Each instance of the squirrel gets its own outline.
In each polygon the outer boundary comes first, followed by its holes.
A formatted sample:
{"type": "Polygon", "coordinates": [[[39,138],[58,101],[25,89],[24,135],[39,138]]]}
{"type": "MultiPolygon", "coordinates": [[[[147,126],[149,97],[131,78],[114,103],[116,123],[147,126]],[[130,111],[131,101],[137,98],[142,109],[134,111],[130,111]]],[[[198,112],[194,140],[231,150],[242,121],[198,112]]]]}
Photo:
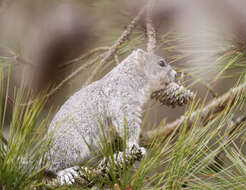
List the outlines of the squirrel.
{"type": "Polygon", "coordinates": [[[142,155],[146,154],[144,147],[139,147],[138,143],[141,127],[141,116],[144,106],[150,98],[152,93],[165,87],[176,79],[177,74],[163,58],[158,56],[153,53],[147,52],[141,49],[133,50],[133,52],[101,79],[94,82],[87,86],[82,88],[70,97],[60,108],[54,117],[49,127],[48,134],[52,134],[52,143],[47,158],[49,165],[46,170],[57,174],[58,181],[62,184],[71,184],[75,181],[73,177],[78,175],[78,165],[91,158],[93,154],[90,149],[97,150],[99,145],[101,134],[98,126],[102,123],[105,134],[110,130],[106,123],[109,118],[119,137],[123,138],[126,130],[126,149],[130,150],[134,147],[139,149],[142,155]]]}

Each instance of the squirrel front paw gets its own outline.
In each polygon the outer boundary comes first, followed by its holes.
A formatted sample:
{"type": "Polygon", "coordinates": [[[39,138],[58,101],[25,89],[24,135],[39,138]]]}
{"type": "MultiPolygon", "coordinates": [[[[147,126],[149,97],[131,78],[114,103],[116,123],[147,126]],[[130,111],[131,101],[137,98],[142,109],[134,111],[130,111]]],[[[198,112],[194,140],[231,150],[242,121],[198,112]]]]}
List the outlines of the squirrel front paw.
{"type": "Polygon", "coordinates": [[[144,147],[140,147],[139,150],[142,156],[144,156],[146,153],[146,149],[144,147]]]}
{"type": "Polygon", "coordinates": [[[136,144],[134,144],[128,148],[128,154],[132,156],[131,157],[135,158],[135,160],[141,160],[142,158],[146,153],[146,149],[144,147],[140,147],[136,144]]]}
{"type": "Polygon", "coordinates": [[[75,178],[76,178],[79,176],[78,171],[79,171],[79,167],[77,166],[73,166],[75,167],[67,168],[65,169],[57,172],[57,180],[60,185],[73,185],[71,184],[75,183],[75,178]]]}

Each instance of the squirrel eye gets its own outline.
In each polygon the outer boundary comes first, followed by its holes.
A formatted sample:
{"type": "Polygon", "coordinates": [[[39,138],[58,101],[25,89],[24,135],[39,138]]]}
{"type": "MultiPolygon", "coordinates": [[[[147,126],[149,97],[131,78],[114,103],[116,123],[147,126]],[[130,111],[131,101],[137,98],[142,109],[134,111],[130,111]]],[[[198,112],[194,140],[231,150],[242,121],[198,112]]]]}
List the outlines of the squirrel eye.
{"type": "Polygon", "coordinates": [[[168,66],[167,65],[167,63],[165,61],[161,60],[161,62],[160,60],[158,64],[162,67],[168,66]]]}

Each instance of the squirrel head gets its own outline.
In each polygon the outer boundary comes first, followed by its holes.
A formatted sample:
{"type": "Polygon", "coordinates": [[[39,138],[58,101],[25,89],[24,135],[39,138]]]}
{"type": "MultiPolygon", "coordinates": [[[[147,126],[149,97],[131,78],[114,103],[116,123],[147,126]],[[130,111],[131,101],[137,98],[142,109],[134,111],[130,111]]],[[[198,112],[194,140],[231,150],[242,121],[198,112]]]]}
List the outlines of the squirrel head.
{"type": "Polygon", "coordinates": [[[137,51],[136,49],[136,56],[138,60],[141,70],[144,74],[148,81],[151,89],[154,91],[162,89],[166,87],[170,83],[175,81],[177,73],[172,68],[165,60],[165,59],[152,53],[146,52],[142,49],[138,49],[137,51]]]}

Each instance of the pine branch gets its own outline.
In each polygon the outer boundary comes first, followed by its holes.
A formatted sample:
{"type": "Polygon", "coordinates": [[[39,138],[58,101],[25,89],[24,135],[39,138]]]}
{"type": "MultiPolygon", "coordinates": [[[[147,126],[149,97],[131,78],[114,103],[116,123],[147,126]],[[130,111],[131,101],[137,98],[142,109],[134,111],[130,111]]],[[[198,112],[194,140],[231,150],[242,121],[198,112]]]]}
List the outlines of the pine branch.
{"type": "Polygon", "coordinates": [[[91,50],[85,54],[84,54],[77,58],[71,60],[59,66],[59,68],[64,68],[71,65],[72,64],[77,63],[90,56],[96,53],[101,51],[105,51],[109,49],[109,47],[105,46],[101,47],[98,47],[91,50]]]}
{"type": "MultiPolygon", "coordinates": [[[[204,82],[200,80],[198,80],[199,83],[208,90],[208,92],[214,97],[212,98],[217,98],[218,96],[217,92],[215,92],[215,90],[211,87],[209,83],[204,82]]],[[[190,73],[184,73],[187,75],[193,78],[196,78],[190,73]]]]}
{"type": "Polygon", "coordinates": [[[147,6],[146,22],[147,36],[148,37],[147,50],[149,52],[153,52],[156,47],[157,42],[156,41],[156,32],[153,26],[152,17],[153,8],[154,4],[155,1],[153,0],[149,0],[149,2],[147,6]]]}
{"type": "Polygon", "coordinates": [[[246,114],[242,116],[237,118],[236,121],[232,123],[232,124],[229,128],[230,130],[227,137],[225,138],[228,138],[233,134],[235,130],[239,128],[242,123],[246,121],[246,114]]]}
{"type": "MultiPolygon", "coordinates": [[[[82,65],[79,67],[73,72],[69,75],[63,80],[54,88],[44,97],[48,98],[55,94],[61,87],[69,81],[76,76],[82,71],[86,68],[93,64],[105,54],[101,54],[101,55],[88,62],[87,63],[82,65]]],[[[27,106],[32,104],[38,100],[35,99],[33,100],[32,100],[26,103],[19,104],[17,105],[23,106],[27,106]]],[[[13,104],[17,104],[13,101],[9,101],[13,104]]],[[[11,99],[9,96],[9,100],[11,99]]]]}
{"type": "MultiPolygon", "coordinates": [[[[79,176],[75,179],[78,184],[82,186],[90,187],[94,185],[98,180],[103,178],[104,177],[110,176],[110,174],[112,171],[112,166],[114,166],[113,168],[117,175],[119,174],[119,171],[124,169],[124,165],[127,168],[133,165],[136,161],[140,161],[141,160],[143,156],[141,150],[134,146],[131,150],[125,152],[125,156],[123,152],[120,152],[116,153],[113,155],[113,159],[110,157],[106,157],[100,161],[100,162],[97,167],[93,168],[85,167],[84,166],[80,167],[79,172],[79,176]]],[[[60,186],[59,181],[56,179],[53,180],[48,182],[47,186],[54,188],[60,186]]]]}
{"type": "MultiPolygon", "coordinates": [[[[93,79],[101,67],[100,66],[104,64],[112,55],[114,55],[120,45],[126,41],[128,37],[133,31],[133,30],[136,26],[137,23],[141,17],[144,12],[145,12],[146,6],[144,6],[139,12],[137,15],[130,23],[124,31],[116,42],[110,47],[104,47],[96,48],[92,50],[86,54],[81,56],[81,57],[74,59],[62,65],[61,67],[65,67],[76,62],[80,61],[94,53],[100,51],[104,51],[102,50],[108,49],[109,50],[105,53],[104,53],[92,60],[87,63],[82,65],[73,72],[62,81],[53,89],[46,95],[46,99],[47,98],[53,95],[65,84],[80,73],[82,71],[89,66],[93,64],[97,61],[102,58],[101,62],[100,63],[95,69],[87,80],[84,85],[88,85],[93,79]]],[[[35,100],[34,100],[27,103],[20,104],[20,105],[25,106],[29,105],[35,102],[35,100]]]]}
{"type": "Polygon", "coordinates": [[[69,75],[63,80],[53,89],[45,96],[48,97],[49,97],[56,93],[57,89],[58,90],[66,83],[76,76],[82,71],[86,68],[93,64],[105,54],[103,54],[95,58],[87,63],[82,65],[69,75]]]}
{"type": "Polygon", "coordinates": [[[207,119],[210,117],[214,116],[222,111],[227,106],[228,102],[232,101],[232,105],[238,95],[242,92],[246,90],[246,83],[245,83],[231,90],[218,98],[215,99],[211,102],[205,107],[193,112],[189,118],[185,117],[184,115],[175,121],[166,125],[162,126],[158,129],[151,130],[142,135],[150,139],[156,136],[161,136],[165,138],[169,136],[174,131],[177,129],[177,133],[179,131],[178,129],[189,119],[189,123],[190,123],[195,119],[197,115],[202,118],[207,119]]]}
{"type": "Polygon", "coordinates": [[[85,83],[85,85],[86,85],[90,84],[97,73],[101,67],[103,65],[107,62],[110,57],[114,55],[120,45],[124,43],[127,39],[130,34],[132,33],[134,28],[136,27],[137,23],[145,11],[146,7],[145,5],[138,13],[137,15],[130,23],[123,32],[116,42],[110,47],[108,51],[103,58],[98,66],[92,73],[88,79],[85,83]]]}
{"type": "Polygon", "coordinates": [[[0,47],[4,54],[5,54],[7,55],[3,58],[13,61],[13,63],[17,64],[21,64],[31,66],[33,66],[31,67],[36,66],[34,64],[24,58],[20,55],[16,54],[15,52],[8,48],[1,46],[0,47]]]}

